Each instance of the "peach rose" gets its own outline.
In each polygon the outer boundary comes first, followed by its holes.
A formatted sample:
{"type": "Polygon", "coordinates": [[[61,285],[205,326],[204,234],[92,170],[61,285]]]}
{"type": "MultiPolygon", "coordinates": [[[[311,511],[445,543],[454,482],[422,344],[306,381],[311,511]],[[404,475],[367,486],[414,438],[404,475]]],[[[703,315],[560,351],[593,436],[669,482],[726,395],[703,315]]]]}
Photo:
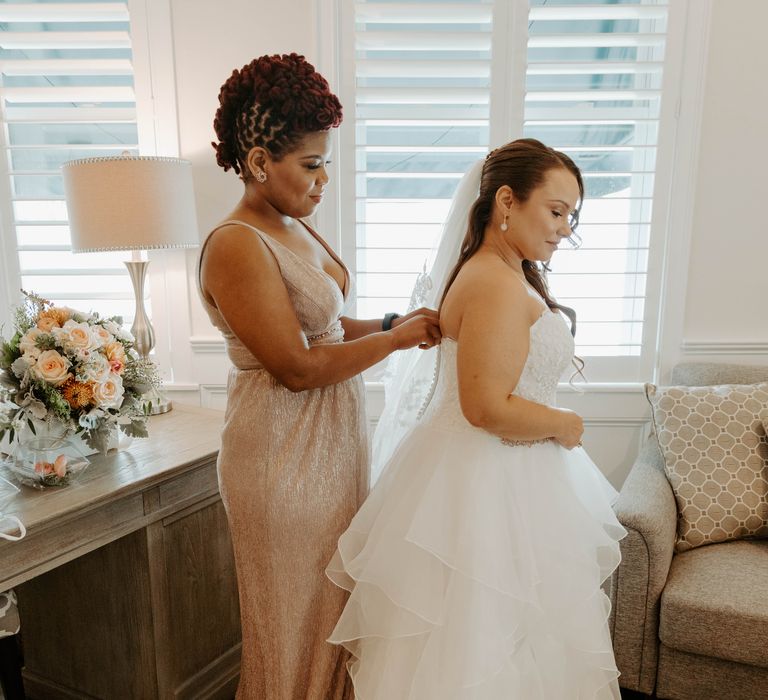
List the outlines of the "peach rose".
{"type": "Polygon", "coordinates": [[[33,327],[19,340],[19,348],[23,355],[33,358],[39,357],[42,351],[36,346],[36,341],[39,336],[43,334],[43,330],[33,327]]]}
{"type": "Polygon", "coordinates": [[[93,390],[94,396],[100,408],[119,408],[122,403],[124,391],[122,379],[118,374],[111,373],[105,381],[99,384],[94,385],[93,390]]]}
{"type": "Polygon", "coordinates": [[[58,477],[62,478],[66,475],[67,471],[68,460],[66,455],[62,454],[57,456],[53,464],[53,470],[58,477]]]}
{"type": "Polygon", "coordinates": [[[31,371],[39,378],[49,384],[54,386],[58,386],[66,381],[70,376],[68,370],[71,364],[68,359],[59,354],[56,350],[46,350],[41,353],[31,371]]]}
{"type": "Polygon", "coordinates": [[[100,341],[92,331],[90,326],[85,322],[79,323],[73,320],[69,320],[60,328],[53,328],[52,332],[58,343],[62,345],[67,352],[72,352],[76,353],[80,350],[91,350],[101,345],[100,341]]]}
{"type": "Polygon", "coordinates": [[[123,344],[119,342],[115,341],[105,345],[104,350],[112,371],[116,374],[121,375],[124,371],[127,358],[123,344]]]}

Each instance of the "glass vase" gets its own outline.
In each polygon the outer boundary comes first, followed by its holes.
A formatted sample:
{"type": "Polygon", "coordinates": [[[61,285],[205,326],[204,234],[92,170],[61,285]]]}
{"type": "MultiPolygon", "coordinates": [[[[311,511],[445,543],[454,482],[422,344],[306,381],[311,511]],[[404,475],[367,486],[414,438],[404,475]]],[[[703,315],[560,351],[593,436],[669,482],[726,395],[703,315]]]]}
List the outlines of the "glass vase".
{"type": "Polygon", "coordinates": [[[69,485],[79,478],[90,463],[83,454],[81,448],[68,436],[53,437],[48,436],[31,438],[20,443],[10,468],[22,484],[38,488],[69,485]]]}

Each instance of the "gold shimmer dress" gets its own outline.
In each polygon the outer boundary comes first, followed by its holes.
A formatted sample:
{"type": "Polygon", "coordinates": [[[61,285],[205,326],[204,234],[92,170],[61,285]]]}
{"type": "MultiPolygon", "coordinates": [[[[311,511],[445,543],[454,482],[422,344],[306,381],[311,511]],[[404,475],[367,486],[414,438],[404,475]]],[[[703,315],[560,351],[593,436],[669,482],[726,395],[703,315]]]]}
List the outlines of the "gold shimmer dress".
{"type": "MultiPolygon", "coordinates": [[[[323,574],[338,541],[367,494],[369,465],[362,377],[358,377],[326,387],[293,393],[278,383],[231,331],[218,309],[200,293],[211,322],[222,332],[232,366],[228,380],[228,396],[218,469],[221,494],[227,512],[237,568],[242,630],[242,661],[237,700],[352,700],[354,692],[346,670],[347,652],[326,642],[345,604],[348,594],[334,586],[323,574]]],[[[262,239],[276,259],[297,317],[310,345],[344,342],[340,319],[345,297],[335,280],[268,235],[247,224],[233,221],[249,228],[262,239]]],[[[307,228],[342,266],[329,247],[307,228]]],[[[349,274],[345,267],[345,294],[349,287],[349,274]]]]}

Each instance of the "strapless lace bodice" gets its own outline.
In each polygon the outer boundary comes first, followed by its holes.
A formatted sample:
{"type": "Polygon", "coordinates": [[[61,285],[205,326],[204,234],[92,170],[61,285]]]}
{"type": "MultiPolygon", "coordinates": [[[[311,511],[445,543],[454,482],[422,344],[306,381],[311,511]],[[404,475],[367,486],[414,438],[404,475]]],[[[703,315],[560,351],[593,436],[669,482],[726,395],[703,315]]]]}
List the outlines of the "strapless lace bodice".
{"type": "MultiPolygon", "coordinates": [[[[512,393],[528,400],[547,405],[554,405],[558,381],[573,358],[574,350],[573,338],[562,316],[558,312],[545,311],[531,327],[529,353],[517,385],[512,393]]],[[[463,429],[477,430],[464,417],[460,409],[456,360],[457,344],[453,339],[444,338],[440,346],[440,355],[437,381],[432,398],[424,413],[423,420],[450,430],[463,429]]]]}

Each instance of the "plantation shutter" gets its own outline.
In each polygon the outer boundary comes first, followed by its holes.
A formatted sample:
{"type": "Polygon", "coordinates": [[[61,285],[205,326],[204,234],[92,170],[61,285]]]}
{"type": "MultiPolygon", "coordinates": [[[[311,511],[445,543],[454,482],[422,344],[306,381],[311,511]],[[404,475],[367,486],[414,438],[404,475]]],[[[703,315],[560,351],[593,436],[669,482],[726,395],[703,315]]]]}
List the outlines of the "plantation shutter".
{"type": "Polygon", "coordinates": [[[456,185],[467,168],[488,151],[493,3],[478,1],[456,3],[434,2],[359,2],[355,3],[356,160],[355,206],[356,220],[357,315],[363,318],[381,317],[387,311],[405,309],[414,281],[438,235],[456,185]]]}
{"type": "Polygon", "coordinates": [[[522,4],[518,0],[462,2],[366,2],[355,2],[355,173],[357,315],[377,318],[387,311],[404,309],[413,283],[440,228],[456,184],[469,165],[492,147],[521,136],[531,136],[569,154],[583,171],[587,191],[578,232],[584,242],[577,252],[564,243],[553,259],[549,283],[558,300],[575,308],[578,314],[577,353],[612,367],[608,375],[630,378],[643,351],[643,335],[655,321],[656,310],[645,306],[652,206],[667,18],[666,0],[590,1],[530,0],[526,27],[509,13],[522,4]],[[528,52],[524,83],[510,56],[528,52]],[[493,105],[506,99],[511,105],[506,109],[493,105]]]}
{"type": "Polygon", "coordinates": [[[530,7],[524,133],[569,154],[584,174],[586,194],[578,233],[584,241],[578,251],[564,244],[554,258],[549,283],[558,300],[576,309],[578,316],[577,352],[587,356],[638,356],[642,348],[651,217],[667,14],[666,2],[635,2],[594,4],[532,0],[530,7]]]}
{"type": "Polygon", "coordinates": [[[139,152],[128,10],[125,0],[113,2],[56,3],[52,2],[0,3],[0,111],[3,153],[0,162],[0,202],[2,206],[2,229],[6,254],[16,256],[20,286],[60,304],[108,315],[121,314],[128,324],[132,321],[134,305],[132,288],[123,263],[129,253],[71,254],[60,164],[72,159],[139,152]]]}

